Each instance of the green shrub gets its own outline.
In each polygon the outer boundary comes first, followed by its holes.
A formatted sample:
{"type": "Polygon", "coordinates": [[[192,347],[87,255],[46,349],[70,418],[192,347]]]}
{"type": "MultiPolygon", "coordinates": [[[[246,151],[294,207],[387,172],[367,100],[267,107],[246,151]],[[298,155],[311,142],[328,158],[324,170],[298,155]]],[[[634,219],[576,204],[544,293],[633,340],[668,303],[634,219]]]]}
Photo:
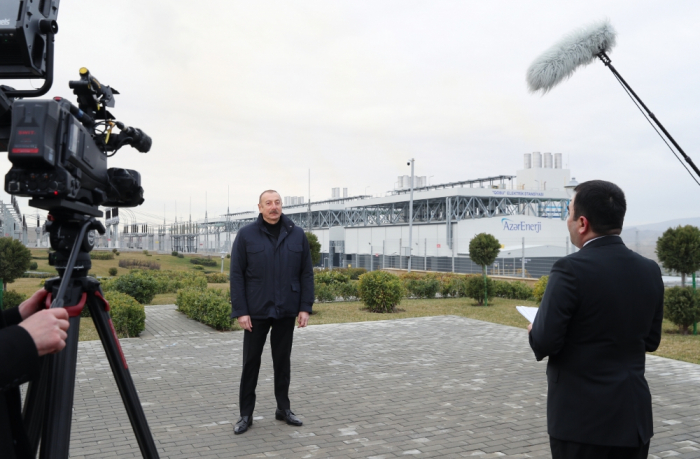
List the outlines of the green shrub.
{"type": "Polygon", "coordinates": [[[465,296],[477,300],[478,304],[482,305],[484,301],[484,290],[486,287],[487,296],[492,298],[494,291],[493,281],[488,277],[484,278],[483,276],[471,276],[466,279],[465,286],[465,296]]]}
{"type": "Polygon", "coordinates": [[[177,295],[176,304],[179,310],[189,317],[219,330],[229,330],[233,329],[233,323],[230,316],[231,312],[230,295],[228,290],[212,289],[185,288],[178,291],[177,295]]]}
{"type": "Polygon", "coordinates": [[[321,283],[316,283],[314,290],[315,295],[318,302],[332,302],[336,300],[336,292],[334,287],[335,286],[321,283]]]}
{"type": "Polygon", "coordinates": [[[154,270],[160,270],[160,264],[154,261],[150,261],[134,259],[123,259],[118,262],[119,267],[124,268],[134,268],[154,270]]]}
{"type": "Polygon", "coordinates": [[[210,257],[205,258],[203,257],[194,257],[189,259],[190,263],[197,265],[204,266],[213,267],[217,266],[217,262],[215,259],[211,259],[210,257]]]}
{"type": "Polygon", "coordinates": [[[113,267],[109,268],[108,272],[110,276],[116,276],[118,272],[118,269],[116,267],[113,267]]]}
{"type": "Polygon", "coordinates": [[[511,282],[512,299],[528,300],[533,298],[533,288],[523,282],[519,281],[511,282]]]}
{"type": "Polygon", "coordinates": [[[114,285],[116,281],[116,278],[104,278],[100,279],[101,288],[102,288],[103,292],[111,291],[115,291],[114,285]]]}
{"type": "Polygon", "coordinates": [[[404,289],[401,281],[396,275],[383,271],[371,271],[360,276],[357,286],[360,297],[367,308],[372,312],[394,312],[396,307],[400,302],[404,294],[404,289]]]}
{"type": "Polygon", "coordinates": [[[700,298],[697,293],[690,287],[673,287],[665,290],[664,299],[664,317],[679,326],[679,331],[684,335],[688,335],[688,327],[695,322],[700,321],[700,298]]]}
{"type": "Polygon", "coordinates": [[[512,282],[493,280],[494,296],[504,298],[526,300],[532,298],[533,290],[534,289],[519,281],[512,282]]]}
{"type": "Polygon", "coordinates": [[[178,252],[177,251],[173,251],[172,250],[171,255],[176,257],[178,256],[178,252]]]}
{"type": "Polygon", "coordinates": [[[129,295],[142,304],[149,304],[153,299],[157,292],[158,284],[155,278],[148,273],[141,271],[133,271],[125,275],[120,276],[114,279],[113,284],[113,290],[129,295]]]}
{"type": "Polygon", "coordinates": [[[114,253],[116,254],[114,255],[119,256],[120,254],[120,252],[118,251],[114,253]]]}
{"type": "Polygon", "coordinates": [[[22,276],[22,278],[37,278],[44,279],[54,277],[58,276],[57,272],[50,273],[46,272],[35,272],[31,273],[25,272],[22,276]]]}
{"type": "Polygon", "coordinates": [[[3,292],[3,300],[2,309],[4,310],[16,307],[20,305],[23,301],[27,299],[27,296],[19,293],[13,290],[8,290],[3,292]]]}
{"type": "Polygon", "coordinates": [[[210,273],[212,274],[207,274],[206,277],[208,283],[226,283],[229,281],[228,276],[224,273],[210,273]]]}
{"type": "Polygon", "coordinates": [[[113,248],[112,251],[112,253],[116,254],[118,251],[116,248],[113,248]]]}
{"type": "Polygon", "coordinates": [[[443,275],[440,279],[440,285],[439,292],[442,297],[451,297],[455,298],[458,297],[463,296],[464,289],[462,286],[465,280],[465,277],[460,275],[443,275]]]}
{"type": "Polygon", "coordinates": [[[336,296],[342,297],[346,301],[359,298],[358,285],[358,281],[351,281],[347,283],[336,284],[334,287],[336,296]]]}
{"type": "Polygon", "coordinates": [[[110,306],[110,314],[115,330],[120,338],[137,337],[145,328],[145,320],[146,316],[144,306],[131,296],[127,294],[112,291],[105,294],[105,298],[110,306]]]}
{"type": "Polygon", "coordinates": [[[316,270],[314,273],[314,282],[320,284],[331,285],[341,283],[347,283],[350,281],[350,277],[338,270],[316,270]]]}
{"type": "Polygon", "coordinates": [[[177,257],[180,258],[184,258],[184,255],[183,254],[179,254],[178,252],[177,257]]]}
{"type": "Polygon", "coordinates": [[[350,280],[358,280],[360,275],[361,275],[367,272],[367,269],[363,268],[339,268],[334,271],[339,272],[349,277],[350,280]]]}
{"type": "Polygon", "coordinates": [[[542,301],[547,285],[549,276],[542,276],[535,284],[533,289],[533,293],[532,295],[538,304],[542,301]]]}
{"type": "Polygon", "coordinates": [[[226,256],[227,259],[230,259],[231,258],[231,254],[229,253],[227,253],[226,256]]]}
{"type": "Polygon", "coordinates": [[[94,251],[90,252],[90,258],[94,260],[113,260],[115,255],[115,253],[102,251],[94,251]]]}
{"type": "Polygon", "coordinates": [[[147,250],[143,250],[143,254],[148,256],[149,255],[149,251],[147,250]]]}
{"type": "Polygon", "coordinates": [[[157,281],[157,294],[166,293],[176,293],[179,289],[186,288],[196,288],[203,289],[207,288],[207,280],[203,273],[188,271],[149,271],[148,273],[157,281]]]}
{"type": "Polygon", "coordinates": [[[29,268],[29,270],[34,271],[38,269],[38,263],[36,262],[31,262],[29,268]]]}
{"type": "Polygon", "coordinates": [[[403,280],[407,294],[416,298],[434,298],[437,293],[440,289],[440,282],[434,276],[426,275],[419,278],[408,278],[403,280]]]}
{"type": "Polygon", "coordinates": [[[193,269],[198,270],[204,270],[204,266],[198,265],[196,265],[192,267],[193,269]]]}

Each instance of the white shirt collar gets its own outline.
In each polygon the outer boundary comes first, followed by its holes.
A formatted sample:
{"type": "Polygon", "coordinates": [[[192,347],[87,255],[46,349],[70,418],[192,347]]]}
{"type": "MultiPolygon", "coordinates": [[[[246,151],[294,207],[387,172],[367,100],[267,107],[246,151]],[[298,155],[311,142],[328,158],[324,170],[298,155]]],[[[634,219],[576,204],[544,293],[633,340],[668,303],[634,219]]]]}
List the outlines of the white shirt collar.
{"type": "Polygon", "coordinates": [[[591,239],[584,243],[585,244],[581,247],[584,247],[591,242],[592,242],[599,239],[610,236],[608,235],[604,235],[602,236],[601,236],[591,239]]]}

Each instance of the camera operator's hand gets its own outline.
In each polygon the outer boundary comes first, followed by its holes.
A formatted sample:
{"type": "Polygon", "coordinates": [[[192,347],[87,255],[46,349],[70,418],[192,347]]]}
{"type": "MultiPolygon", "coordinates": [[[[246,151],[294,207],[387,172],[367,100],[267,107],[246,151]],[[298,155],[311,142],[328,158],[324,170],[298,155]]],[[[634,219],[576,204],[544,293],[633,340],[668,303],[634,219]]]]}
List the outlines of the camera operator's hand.
{"type": "Polygon", "coordinates": [[[55,308],[37,312],[33,314],[27,319],[22,321],[19,325],[27,330],[34,341],[39,355],[40,356],[61,351],[66,346],[67,331],[69,327],[69,316],[67,311],[62,308],[55,308]]]}
{"type": "Polygon", "coordinates": [[[45,289],[40,289],[34,293],[31,297],[20,304],[19,308],[19,312],[23,321],[38,311],[44,309],[44,301],[48,293],[45,289]]]}

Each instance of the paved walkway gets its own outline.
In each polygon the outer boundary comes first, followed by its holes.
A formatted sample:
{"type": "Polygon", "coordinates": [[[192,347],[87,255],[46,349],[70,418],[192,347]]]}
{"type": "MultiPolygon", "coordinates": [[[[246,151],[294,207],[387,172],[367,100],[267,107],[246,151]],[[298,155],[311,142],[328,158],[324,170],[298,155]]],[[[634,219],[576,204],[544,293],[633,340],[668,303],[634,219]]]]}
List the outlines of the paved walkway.
{"type": "MultiPolygon", "coordinates": [[[[237,397],[243,332],[219,333],[186,318],[171,306],[148,306],[147,327],[142,337],[121,341],[150,426],[162,458],[387,458],[400,457],[549,458],[545,413],[546,393],[545,364],[534,361],[524,330],[452,316],[319,326],[296,331],[292,361],[291,407],[305,422],[299,429],[275,420],[271,357],[266,350],[261,370],[254,426],[246,433],[236,437],[231,430],[238,417],[237,397]]],[[[80,343],[71,446],[72,458],[141,457],[99,341],[80,343]]],[[[700,458],[700,366],[651,356],[648,360],[647,374],[654,399],[654,430],[650,457],[700,458]]]]}

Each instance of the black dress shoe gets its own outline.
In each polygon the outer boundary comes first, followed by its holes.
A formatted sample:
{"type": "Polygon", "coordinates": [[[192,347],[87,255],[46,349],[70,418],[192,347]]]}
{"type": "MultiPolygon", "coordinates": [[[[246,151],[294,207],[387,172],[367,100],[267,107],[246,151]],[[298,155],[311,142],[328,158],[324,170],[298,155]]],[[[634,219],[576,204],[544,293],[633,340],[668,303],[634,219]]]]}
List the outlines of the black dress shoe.
{"type": "Polygon", "coordinates": [[[241,416],[237,422],[234,427],[234,434],[241,434],[247,431],[250,426],[252,425],[253,421],[252,416],[241,416]]]}
{"type": "Polygon", "coordinates": [[[276,409],[275,416],[276,420],[284,420],[287,424],[297,426],[302,426],[303,422],[289,409],[280,410],[282,409],[276,409]]]}

